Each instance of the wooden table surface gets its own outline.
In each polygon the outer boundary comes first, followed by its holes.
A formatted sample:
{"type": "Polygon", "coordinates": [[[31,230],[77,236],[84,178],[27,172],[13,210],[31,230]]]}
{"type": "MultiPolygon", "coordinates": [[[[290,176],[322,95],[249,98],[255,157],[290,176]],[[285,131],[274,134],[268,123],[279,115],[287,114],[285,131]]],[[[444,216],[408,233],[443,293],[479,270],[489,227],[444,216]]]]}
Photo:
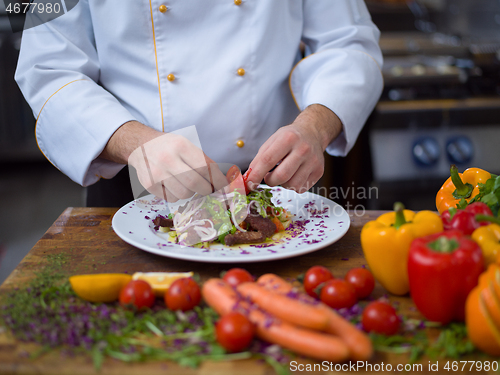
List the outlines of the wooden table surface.
{"type": "MultiPolygon", "coordinates": [[[[252,274],[257,275],[272,272],[284,277],[295,277],[314,265],[323,265],[332,270],[334,276],[343,277],[349,269],[366,264],[360,244],[360,232],[364,223],[377,217],[381,212],[368,210],[362,217],[350,212],[351,224],[349,231],[341,240],[323,249],[304,255],[288,259],[256,263],[236,264],[201,263],[172,259],[155,255],[138,249],[124,242],[116,235],[111,227],[111,220],[117,209],[111,208],[69,208],[65,210],[7,279],[0,287],[0,295],[8,292],[28,281],[43,264],[45,255],[64,253],[67,260],[64,271],[67,275],[90,273],[125,272],[131,274],[135,272],[172,271],[193,271],[198,273],[203,281],[211,277],[217,277],[222,271],[235,266],[245,267],[252,274]]],[[[95,373],[90,357],[81,356],[69,357],[57,352],[48,353],[35,360],[26,359],[22,354],[33,349],[33,345],[19,343],[4,332],[0,334],[0,373],[31,374],[91,374],[95,373]]],[[[139,364],[128,364],[107,358],[102,367],[101,374],[181,374],[185,375],[194,374],[271,374],[275,372],[269,367],[258,360],[244,360],[228,362],[205,362],[198,369],[182,368],[174,363],[151,362],[139,364]]],[[[408,355],[398,355],[376,352],[370,364],[392,364],[395,371],[397,364],[409,365],[408,355]]],[[[390,297],[391,301],[399,301],[399,312],[408,317],[422,319],[409,297],[390,297]]],[[[423,366],[420,372],[429,373],[429,363],[438,365],[439,372],[449,373],[443,369],[447,359],[442,358],[435,360],[424,359],[420,362],[423,366]]],[[[378,283],[373,295],[376,299],[385,294],[385,290],[378,283]]],[[[435,336],[437,332],[429,331],[430,336],[435,336]]]]}

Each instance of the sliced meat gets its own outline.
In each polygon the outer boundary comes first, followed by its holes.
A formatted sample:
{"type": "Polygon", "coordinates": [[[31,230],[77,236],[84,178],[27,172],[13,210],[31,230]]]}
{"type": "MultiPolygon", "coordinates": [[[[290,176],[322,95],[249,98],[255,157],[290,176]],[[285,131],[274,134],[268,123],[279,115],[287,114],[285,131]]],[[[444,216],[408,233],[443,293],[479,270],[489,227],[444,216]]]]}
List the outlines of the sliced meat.
{"type": "Polygon", "coordinates": [[[190,202],[187,202],[183,205],[178,207],[177,211],[180,213],[183,213],[189,203],[190,202]]]}
{"type": "Polygon", "coordinates": [[[241,244],[256,243],[263,242],[266,237],[260,232],[237,232],[234,234],[230,234],[225,237],[225,244],[228,246],[232,246],[236,244],[241,244]]]}
{"type": "Polygon", "coordinates": [[[211,215],[207,209],[200,209],[194,214],[193,219],[196,220],[208,219],[211,218],[211,215]]]}
{"type": "Polygon", "coordinates": [[[250,211],[250,215],[254,215],[255,216],[259,215],[260,217],[260,214],[255,206],[251,206],[250,211]]]}
{"type": "Polygon", "coordinates": [[[173,219],[169,219],[161,215],[159,215],[153,220],[153,224],[156,226],[166,227],[171,228],[174,226],[173,223],[173,219]]]}
{"type": "Polygon", "coordinates": [[[265,218],[259,215],[258,216],[248,215],[244,221],[249,225],[252,230],[260,232],[263,234],[265,238],[271,237],[275,233],[276,229],[276,225],[269,218],[265,218]]]}
{"type": "Polygon", "coordinates": [[[196,231],[195,231],[194,227],[189,227],[187,231],[187,236],[185,240],[185,243],[190,246],[193,245],[197,244],[201,242],[201,239],[196,231]]]}

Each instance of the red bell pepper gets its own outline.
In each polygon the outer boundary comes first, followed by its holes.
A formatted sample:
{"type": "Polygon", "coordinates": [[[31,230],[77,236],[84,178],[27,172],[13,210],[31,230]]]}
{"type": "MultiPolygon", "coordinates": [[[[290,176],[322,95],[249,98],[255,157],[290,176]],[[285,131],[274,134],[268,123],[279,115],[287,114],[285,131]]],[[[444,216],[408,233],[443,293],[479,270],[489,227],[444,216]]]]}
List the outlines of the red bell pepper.
{"type": "Polygon", "coordinates": [[[483,271],[483,257],[481,249],[475,242],[458,230],[451,230],[415,239],[411,244],[409,252],[408,269],[410,289],[411,296],[418,310],[429,320],[445,324],[454,321],[463,321],[465,317],[465,304],[467,296],[472,289],[477,285],[479,276],[483,271]]]}
{"type": "Polygon", "coordinates": [[[475,229],[483,225],[488,225],[489,223],[485,221],[479,222],[476,219],[476,215],[484,215],[491,216],[493,215],[491,209],[484,203],[480,202],[476,202],[469,205],[464,209],[451,208],[441,214],[441,218],[443,222],[443,226],[444,230],[458,230],[467,235],[471,235],[475,229]]]}

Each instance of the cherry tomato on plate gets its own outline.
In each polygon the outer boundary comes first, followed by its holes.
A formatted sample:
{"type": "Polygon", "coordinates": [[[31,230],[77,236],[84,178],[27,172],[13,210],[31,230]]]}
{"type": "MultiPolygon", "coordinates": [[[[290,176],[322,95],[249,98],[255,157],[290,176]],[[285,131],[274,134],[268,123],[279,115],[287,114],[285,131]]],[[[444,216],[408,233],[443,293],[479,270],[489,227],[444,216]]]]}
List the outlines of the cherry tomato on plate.
{"type": "Polygon", "coordinates": [[[167,290],[164,297],[166,306],[171,310],[178,310],[185,311],[193,309],[194,307],[198,305],[201,299],[201,292],[197,283],[191,278],[182,278],[173,282],[171,286],[167,290]]]}
{"type": "Polygon", "coordinates": [[[370,271],[364,268],[356,268],[349,270],[344,279],[355,288],[356,295],[358,299],[362,299],[368,297],[372,292],[375,286],[375,281],[374,277],[370,271]]]}
{"type": "Polygon", "coordinates": [[[232,312],[224,316],[216,323],[216,339],[220,345],[230,352],[238,352],[243,350],[248,347],[253,339],[255,331],[255,327],[247,317],[239,312],[232,312]]]}
{"type": "Polygon", "coordinates": [[[228,182],[228,183],[232,183],[241,173],[240,169],[236,165],[232,165],[226,174],[226,178],[228,182]]]}
{"type": "Polygon", "coordinates": [[[315,290],[319,285],[325,282],[334,278],[332,274],[326,267],[320,266],[314,266],[309,268],[305,275],[303,279],[303,285],[305,290],[307,294],[313,297],[318,298],[318,296],[315,290]]]}
{"type": "Polygon", "coordinates": [[[344,280],[338,279],[333,279],[326,281],[322,287],[321,286],[320,299],[321,301],[331,307],[336,309],[352,307],[357,301],[356,292],[353,286],[344,280]]]}
{"type": "Polygon", "coordinates": [[[393,335],[397,333],[401,323],[395,309],[388,303],[380,301],[373,301],[364,310],[362,316],[362,325],[366,332],[373,332],[386,335],[393,335]]]}
{"type": "Polygon", "coordinates": [[[242,283],[247,282],[253,282],[254,280],[253,276],[247,271],[241,268],[232,268],[224,274],[223,279],[224,281],[233,287],[235,287],[242,283]]]}
{"type": "Polygon", "coordinates": [[[226,178],[229,184],[229,191],[233,191],[238,189],[242,194],[244,190],[247,195],[249,192],[249,190],[246,184],[247,175],[243,176],[242,177],[240,169],[235,165],[234,165],[229,168],[229,169],[226,175],[226,178]]]}
{"type": "Polygon", "coordinates": [[[120,292],[119,299],[121,305],[125,307],[133,306],[137,309],[150,308],[154,305],[155,301],[155,297],[154,293],[150,284],[143,280],[131,280],[128,284],[124,286],[120,292]]]}

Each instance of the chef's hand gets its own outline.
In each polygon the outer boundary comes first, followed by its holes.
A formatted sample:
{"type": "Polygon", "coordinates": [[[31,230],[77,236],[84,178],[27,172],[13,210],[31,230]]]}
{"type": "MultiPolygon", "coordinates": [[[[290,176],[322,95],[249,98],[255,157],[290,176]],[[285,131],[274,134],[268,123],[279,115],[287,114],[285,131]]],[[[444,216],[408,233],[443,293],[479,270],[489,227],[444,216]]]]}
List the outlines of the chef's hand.
{"type": "Polygon", "coordinates": [[[339,135],[342,129],[342,124],[340,120],[330,109],[318,104],[313,104],[300,113],[292,124],[281,128],[272,135],[261,147],[249,167],[248,184],[250,190],[254,188],[263,180],[270,186],[280,185],[286,188],[302,193],[308,190],[322,177],[324,170],[324,152],[329,143],[339,135]],[[270,172],[278,163],[280,164],[271,172],[270,172]]]}
{"type": "Polygon", "coordinates": [[[180,135],[159,132],[133,120],[121,126],[110,139],[101,157],[120,163],[127,163],[136,169],[139,181],[149,192],[170,202],[191,197],[195,192],[205,196],[227,185],[227,181],[215,162],[209,158],[197,147],[186,138],[180,135]]]}

